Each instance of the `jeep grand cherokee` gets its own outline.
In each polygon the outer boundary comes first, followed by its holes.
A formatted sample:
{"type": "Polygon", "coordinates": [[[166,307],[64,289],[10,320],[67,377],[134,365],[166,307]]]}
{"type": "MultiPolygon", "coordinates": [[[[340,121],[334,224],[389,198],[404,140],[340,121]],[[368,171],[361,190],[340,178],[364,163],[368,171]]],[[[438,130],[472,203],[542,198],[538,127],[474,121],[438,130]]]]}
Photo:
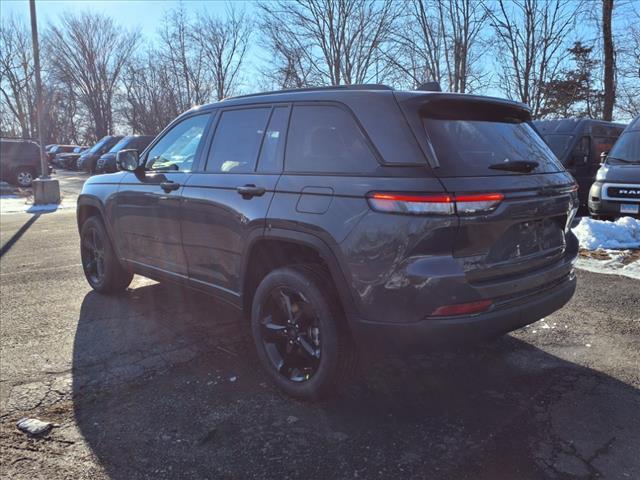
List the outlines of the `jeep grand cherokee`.
{"type": "Polygon", "coordinates": [[[134,273],[160,280],[171,280],[215,295],[247,312],[260,361],[276,383],[289,395],[314,399],[333,391],[352,371],[358,345],[378,344],[400,348],[425,348],[451,341],[496,336],[536,321],[562,307],[572,297],[576,283],[573,267],[579,245],[569,229],[577,207],[576,184],[532,127],[528,107],[510,101],[470,95],[418,91],[402,92],[383,86],[369,85],[284,91],[239,97],[192,109],[173,121],[140,156],[132,149],[117,153],[118,173],[89,178],[79,198],[77,214],[84,271],[91,286],[99,292],[120,292],[128,286],[134,273]]]}

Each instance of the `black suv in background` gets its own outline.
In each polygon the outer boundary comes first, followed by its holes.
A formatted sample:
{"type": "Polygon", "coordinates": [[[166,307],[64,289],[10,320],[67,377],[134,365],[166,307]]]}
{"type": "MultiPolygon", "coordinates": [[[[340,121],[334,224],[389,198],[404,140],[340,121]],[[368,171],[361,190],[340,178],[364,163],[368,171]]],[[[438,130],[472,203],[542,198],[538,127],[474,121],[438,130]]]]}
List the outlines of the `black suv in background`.
{"type": "Polygon", "coordinates": [[[588,201],[588,194],[602,160],[601,155],[609,151],[625,128],[624,124],[615,123],[590,119],[563,119],[559,120],[547,120],[535,121],[534,124],[552,150],[564,166],[575,178],[579,186],[578,192],[581,205],[585,213],[588,201]]]}
{"type": "Polygon", "coordinates": [[[124,291],[136,273],[156,279],[173,281],[207,292],[244,310],[249,318],[259,358],[277,385],[293,397],[314,398],[333,392],[354,367],[357,345],[426,349],[447,343],[493,337],[532,323],[562,307],[572,297],[576,284],[573,268],[579,245],[570,228],[578,203],[575,183],[532,126],[529,108],[516,102],[479,96],[417,91],[405,92],[372,85],[286,91],[239,97],[192,109],[173,121],[139,157],[135,149],[118,152],[119,173],[95,176],[87,181],[79,198],[77,213],[83,269],[90,285],[99,292],[124,291]]]}
{"type": "Polygon", "coordinates": [[[95,173],[96,164],[101,155],[107,152],[124,137],[121,136],[105,136],[92,147],[81,154],[76,163],[76,170],[82,170],[88,173],[95,173]]]}
{"type": "Polygon", "coordinates": [[[134,135],[130,136],[126,136],[117,143],[106,153],[99,158],[96,164],[96,173],[113,173],[117,171],[116,158],[117,151],[118,152],[125,149],[132,149],[141,153],[155,137],[150,135],[134,135]]]}
{"type": "Polygon", "coordinates": [[[33,180],[41,174],[40,153],[39,145],[35,142],[27,140],[11,139],[3,139],[0,139],[0,179],[14,184],[20,187],[27,187],[31,186],[33,180]]]}
{"type": "Polygon", "coordinates": [[[597,218],[615,218],[621,216],[632,216],[640,219],[640,117],[636,117],[625,130],[606,157],[602,166],[597,172],[596,181],[591,188],[589,196],[589,210],[591,215],[597,218]]]}

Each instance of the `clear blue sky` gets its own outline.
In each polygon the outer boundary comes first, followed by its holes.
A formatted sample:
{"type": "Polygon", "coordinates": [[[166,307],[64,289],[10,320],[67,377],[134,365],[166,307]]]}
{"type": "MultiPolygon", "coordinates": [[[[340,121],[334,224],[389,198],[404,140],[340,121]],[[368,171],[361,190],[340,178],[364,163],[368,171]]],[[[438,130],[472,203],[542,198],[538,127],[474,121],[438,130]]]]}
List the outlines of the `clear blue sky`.
{"type": "MultiPolygon", "coordinates": [[[[51,21],[56,21],[60,14],[85,10],[104,13],[114,18],[120,25],[130,29],[141,29],[146,36],[153,37],[164,13],[178,6],[179,0],[36,0],[39,27],[51,21]]],[[[224,16],[227,2],[222,1],[184,0],[183,3],[188,11],[205,10],[224,16]]],[[[0,0],[0,8],[2,16],[16,14],[28,20],[29,16],[29,7],[28,0],[0,0]]],[[[250,10],[254,7],[251,2],[236,1],[237,6],[250,10]]]]}

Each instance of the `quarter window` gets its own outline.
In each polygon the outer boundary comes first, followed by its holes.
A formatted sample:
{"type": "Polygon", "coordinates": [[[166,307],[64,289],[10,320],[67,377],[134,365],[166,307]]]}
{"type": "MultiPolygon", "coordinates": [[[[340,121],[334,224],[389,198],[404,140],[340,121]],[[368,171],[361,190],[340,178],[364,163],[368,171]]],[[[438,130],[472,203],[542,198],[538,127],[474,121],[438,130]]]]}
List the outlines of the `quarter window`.
{"type": "Polygon", "coordinates": [[[336,106],[326,105],[309,106],[302,105],[293,107],[288,136],[286,154],[286,169],[291,172],[361,173],[370,172],[377,167],[377,162],[360,129],[351,115],[345,110],[336,106]]]}
{"type": "Polygon", "coordinates": [[[258,154],[271,108],[253,108],[249,109],[233,110],[223,112],[220,118],[209,154],[206,167],[206,172],[223,173],[245,173],[254,171],[258,154]]]}
{"type": "Polygon", "coordinates": [[[173,127],[156,143],[147,155],[147,168],[153,170],[190,171],[199,145],[201,141],[207,124],[210,118],[210,114],[200,115],[187,118],[173,127]]]}

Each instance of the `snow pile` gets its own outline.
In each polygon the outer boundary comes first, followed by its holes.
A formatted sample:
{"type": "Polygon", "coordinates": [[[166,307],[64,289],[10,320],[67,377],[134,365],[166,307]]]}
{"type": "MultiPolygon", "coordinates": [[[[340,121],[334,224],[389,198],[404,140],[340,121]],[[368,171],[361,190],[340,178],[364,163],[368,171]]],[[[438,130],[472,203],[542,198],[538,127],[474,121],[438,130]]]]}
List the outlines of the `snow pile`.
{"type": "Polygon", "coordinates": [[[631,217],[623,217],[618,219],[614,222],[595,220],[590,218],[584,217],[576,227],[572,229],[573,233],[577,236],[581,247],[588,250],[605,249],[635,249],[640,248],[640,221],[631,217]]]}

